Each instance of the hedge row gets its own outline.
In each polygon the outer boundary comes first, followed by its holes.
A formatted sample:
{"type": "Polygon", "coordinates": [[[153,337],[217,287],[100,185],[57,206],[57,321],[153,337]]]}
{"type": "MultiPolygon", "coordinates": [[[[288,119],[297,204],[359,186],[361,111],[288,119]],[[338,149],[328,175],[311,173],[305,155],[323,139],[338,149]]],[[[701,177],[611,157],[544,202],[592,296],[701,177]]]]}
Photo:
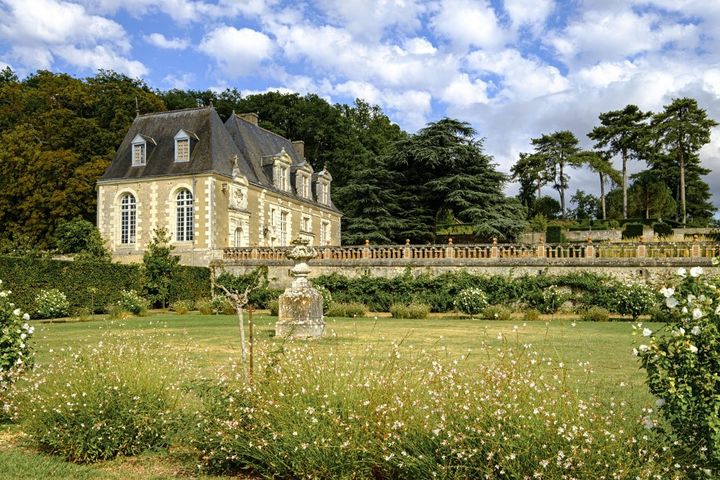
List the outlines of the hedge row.
{"type": "Polygon", "coordinates": [[[548,303],[559,300],[547,294],[548,287],[555,285],[573,293],[564,299],[570,300],[580,309],[598,306],[617,312],[618,291],[622,284],[612,277],[585,272],[581,272],[558,276],[545,274],[513,278],[497,275],[492,276],[474,275],[463,271],[447,273],[435,276],[429,274],[413,275],[409,268],[403,275],[392,278],[365,276],[357,278],[351,278],[336,274],[321,276],[314,280],[314,284],[326,287],[332,294],[335,302],[362,302],[374,311],[388,311],[391,305],[395,303],[408,304],[414,302],[429,304],[434,312],[445,312],[454,310],[453,301],[459,292],[466,288],[477,287],[487,293],[489,304],[502,305],[522,305],[549,311],[553,311],[553,306],[548,303]]]}
{"type": "MultiPolygon", "coordinates": [[[[24,311],[35,311],[34,302],[36,296],[43,289],[57,288],[65,294],[72,307],[93,307],[97,311],[101,311],[107,305],[118,301],[122,290],[142,290],[144,282],[141,265],[108,263],[77,262],[39,258],[0,256],[0,277],[3,281],[3,288],[12,291],[11,300],[24,311]]],[[[208,268],[180,266],[171,288],[170,301],[185,299],[195,300],[210,295],[210,272],[208,268]]]]}

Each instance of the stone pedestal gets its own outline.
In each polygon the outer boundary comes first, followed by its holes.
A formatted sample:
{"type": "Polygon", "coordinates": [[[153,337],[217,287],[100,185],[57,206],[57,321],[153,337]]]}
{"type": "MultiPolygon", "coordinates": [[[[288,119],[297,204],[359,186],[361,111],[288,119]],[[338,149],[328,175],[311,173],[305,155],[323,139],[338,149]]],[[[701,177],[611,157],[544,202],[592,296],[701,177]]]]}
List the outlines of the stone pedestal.
{"type": "Polygon", "coordinates": [[[294,281],[279,298],[279,306],[278,319],[275,329],[276,336],[293,339],[308,339],[321,337],[324,331],[323,300],[321,295],[308,282],[308,277],[310,270],[306,262],[318,255],[315,249],[309,246],[307,240],[297,239],[292,242],[293,247],[287,255],[288,258],[297,262],[291,271],[294,281]]]}

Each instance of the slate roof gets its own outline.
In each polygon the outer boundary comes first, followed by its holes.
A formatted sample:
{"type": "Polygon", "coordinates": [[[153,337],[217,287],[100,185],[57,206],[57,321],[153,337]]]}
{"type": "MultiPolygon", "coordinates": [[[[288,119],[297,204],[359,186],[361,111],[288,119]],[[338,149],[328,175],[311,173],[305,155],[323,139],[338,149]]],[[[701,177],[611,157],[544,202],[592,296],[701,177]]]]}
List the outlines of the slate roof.
{"type": "Polygon", "coordinates": [[[235,156],[238,156],[238,167],[250,182],[257,183],[261,182],[247,161],[242,155],[225,128],[215,109],[211,107],[197,108],[141,115],[136,117],[119,148],[113,161],[100,180],[135,179],[160,176],[207,173],[212,172],[231,177],[235,156]],[[181,129],[194,134],[198,140],[192,139],[189,162],[174,162],[175,136],[181,129]],[[155,143],[147,142],[146,166],[132,166],[132,141],[137,134],[152,138],[155,143]]]}
{"type": "MultiPolygon", "coordinates": [[[[296,197],[294,190],[294,171],[308,163],[295,150],[290,140],[264,129],[233,114],[224,124],[213,107],[196,108],[147,114],[136,117],[120,146],[113,161],[99,181],[125,180],[174,175],[188,175],[206,173],[216,173],[232,178],[235,157],[242,173],[249,182],[285,195],[296,197]],[[292,193],[280,191],[272,184],[272,168],[263,169],[263,160],[279,154],[284,149],[292,161],[292,193]],[[190,162],[174,162],[175,136],[180,129],[197,136],[191,140],[190,162]],[[146,166],[132,166],[132,141],[139,133],[147,140],[146,166]]],[[[318,203],[313,200],[298,198],[303,202],[318,203]]],[[[337,211],[336,207],[332,204],[323,206],[337,211]]],[[[312,177],[317,179],[317,171],[312,177]]]]}

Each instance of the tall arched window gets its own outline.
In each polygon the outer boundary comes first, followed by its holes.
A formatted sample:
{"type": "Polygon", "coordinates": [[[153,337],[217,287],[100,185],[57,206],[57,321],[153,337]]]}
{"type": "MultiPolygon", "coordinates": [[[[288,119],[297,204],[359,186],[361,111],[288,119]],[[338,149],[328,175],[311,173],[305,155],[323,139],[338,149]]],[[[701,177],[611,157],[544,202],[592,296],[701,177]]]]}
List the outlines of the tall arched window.
{"type": "Polygon", "coordinates": [[[120,237],[120,244],[134,244],[136,241],[136,199],[131,193],[125,193],[121,198],[120,204],[121,208],[120,237]]]}
{"type": "Polygon", "coordinates": [[[183,189],[177,194],[176,205],[176,241],[193,241],[193,197],[191,192],[187,189],[183,189]]]}
{"type": "Polygon", "coordinates": [[[238,227],[235,229],[233,243],[235,247],[241,247],[243,242],[243,231],[242,227],[238,227]]]}

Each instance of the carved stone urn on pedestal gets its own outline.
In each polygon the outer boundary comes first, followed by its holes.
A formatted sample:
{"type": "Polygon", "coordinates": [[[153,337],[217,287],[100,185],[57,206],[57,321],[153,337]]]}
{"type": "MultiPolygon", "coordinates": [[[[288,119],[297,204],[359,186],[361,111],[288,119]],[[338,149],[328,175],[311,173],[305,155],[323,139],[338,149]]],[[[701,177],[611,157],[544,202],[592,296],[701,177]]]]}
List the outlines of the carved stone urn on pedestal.
{"type": "Polygon", "coordinates": [[[309,339],[321,337],[324,330],[323,299],[319,292],[312,288],[307,278],[310,272],[307,262],[317,256],[317,251],[309,245],[309,240],[298,238],[291,242],[293,247],[287,254],[287,258],[293,260],[295,264],[291,271],[294,281],[279,298],[279,306],[278,319],[275,330],[276,336],[294,339],[309,339]]]}

